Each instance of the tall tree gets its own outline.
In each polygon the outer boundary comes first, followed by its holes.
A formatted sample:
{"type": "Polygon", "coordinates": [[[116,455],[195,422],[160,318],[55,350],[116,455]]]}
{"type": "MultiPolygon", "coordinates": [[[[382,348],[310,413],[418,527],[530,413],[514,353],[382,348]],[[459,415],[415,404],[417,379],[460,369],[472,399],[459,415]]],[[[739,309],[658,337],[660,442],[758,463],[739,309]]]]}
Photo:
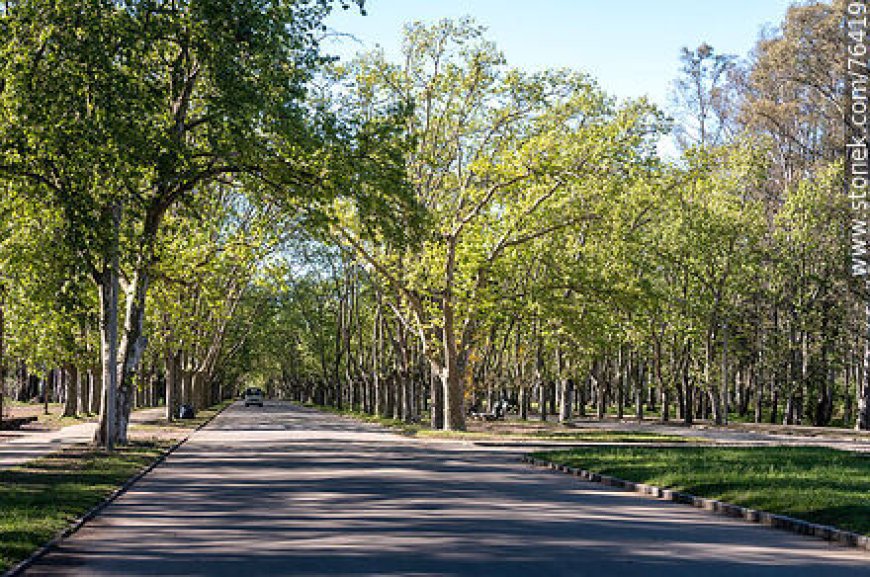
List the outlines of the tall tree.
{"type": "Polygon", "coordinates": [[[168,209],[216,179],[246,174],[299,191],[299,185],[316,186],[322,177],[304,154],[315,146],[303,104],[304,84],[320,63],[315,34],[331,4],[328,0],[226,3],[197,0],[179,2],[86,0],[58,3],[41,0],[7,1],[1,17],[0,171],[6,181],[30,188],[38,198],[62,209],[67,223],[66,237],[97,286],[99,297],[104,400],[99,438],[106,446],[125,441],[135,373],[145,345],[143,323],[158,230],[168,209]],[[119,328],[119,298],[124,289],[124,326],[119,328]]]}
{"type": "Polygon", "coordinates": [[[406,251],[385,244],[367,243],[358,235],[352,214],[340,220],[337,235],[380,275],[397,309],[405,311],[407,325],[415,327],[434,374],[440,377],[441,387],[433,399],[435,424],[450,429],[465,429],[464,397],[470,357],[480,333],[482,308],[487,304],[495,264],[511,249],[593,217],[585,200],[618,184],[632,159],[648,144],[647,138],[654,130],[650,109],[640,102],[617,108],[587,76],[562,70],[528,74],[506,68],[501,54],[484,38],[482,29],[470,21],[443,21],[431,26],[416,23],[407,27],[402,65],[389,64],[379,52],[364,57],[348,71],[351,88],[361,107],[375,108],[389,101],[414,108],[406,127],[416,146],[405,160],[416,197],[426,210],[432,227],[419,246],[406,251]],[[437,421],[442,398],[444,410],[443,424],[437,421]]]}
{"type": "Polygon", "coordinates": [[[675,81],[673,94],[674,110],[679,121],[675,127],[675,135],[678,143],[683,150],[698,145],[702,146],[723,144],[733,129],[734,96],[728,76],[735,66],[735,56],[716,53],[713,47],[705,42],[695,49],[682,48],[680,56],[682,75],[675,81]]]}

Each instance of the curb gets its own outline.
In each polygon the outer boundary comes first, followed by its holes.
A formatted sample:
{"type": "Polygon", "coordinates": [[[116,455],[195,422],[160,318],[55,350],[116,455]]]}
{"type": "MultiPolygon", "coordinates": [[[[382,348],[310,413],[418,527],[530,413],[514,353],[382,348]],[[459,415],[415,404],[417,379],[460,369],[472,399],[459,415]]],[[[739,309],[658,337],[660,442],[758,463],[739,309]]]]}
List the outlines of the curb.
{"type": "Polygon", "coordinates": [[[829,526],[815,524],[783,515],[748,508],[712,499],[705,498],[652,485],[630,481],[552,462],[523,455],[522,462],[535,466],[572,475],[584,481],[597,483],[680,504],[690,505],[716,514],[791,532],[796,534],[818,538],[847,547],[852,547],[870,552],[870,537],[829,526]]]}
{"type": "Polygon", "coordinates": [[[229,403],[208,419],[195,428],[184,438],[177,442],[160,455],[156,459],[125,482],[102,501],[73,522],[59,533],[55,537],[35,551],[31,555],[3,573],[0,577],[17,577],[79,530],[87,523],[96,517],[107,507],[130,489],[138,481],[162,463],[174,452],[184,444],[194,434],[206,426],[233,403],[229,403]]]}
{"type": "MultiPolygon", "coordinates": [[[[501,440],[470,440],[474,445],[486,447],[536,447],[555,448],[598,447],[623,447],[627,446],[641,448],[674,448],[723,446],[718,444],[708,443],[682,442],[665,443],[657,442],[631,442],[628,446],[625,442],[607,441],[602,442],[590,441],[537,441],[530,439],[513,441],[501,440]]],[[[738,447],[743,445],[734,445],[738,447]]]]}

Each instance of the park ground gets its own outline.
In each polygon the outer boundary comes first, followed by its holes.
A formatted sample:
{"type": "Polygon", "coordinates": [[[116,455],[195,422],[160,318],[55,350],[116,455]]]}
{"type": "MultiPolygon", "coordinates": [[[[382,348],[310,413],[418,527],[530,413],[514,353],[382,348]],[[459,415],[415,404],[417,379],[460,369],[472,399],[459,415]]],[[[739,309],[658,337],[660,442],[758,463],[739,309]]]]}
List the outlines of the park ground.
{"type": "Polygon", "coordinates": [[[868,554],[817,540],[709,514],[693,508],[658,501],[530,468],[519,461],[528,446],[481,444],[469,440],[401,436],[378,425],[274,401],[261,408],[232,405],[83,528],[24,574],[29,575],[664,575],[807,575],[870,575],[868,554]]]}

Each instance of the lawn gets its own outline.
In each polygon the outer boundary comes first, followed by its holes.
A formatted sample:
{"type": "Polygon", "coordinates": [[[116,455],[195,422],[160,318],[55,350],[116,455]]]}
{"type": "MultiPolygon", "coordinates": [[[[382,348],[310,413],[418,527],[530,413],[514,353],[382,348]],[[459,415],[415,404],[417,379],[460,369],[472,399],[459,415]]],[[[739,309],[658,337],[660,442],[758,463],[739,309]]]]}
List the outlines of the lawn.
{"type": "Polygon", "coordinates": [[[537,441],[558,442],[616,443],[703,443],[708,441],[702,438],[671,435],[649,432],[603,430],[599,429],[577,430],[565,428],[561,430],[553,429],[511,432],[494,429],[477,431],[473,430],[459,432],[434,430],[424,428],[415,432],[414,436],[433,438],[452,438],[479,441],[521,441],[533,443],[537,441]]]}
{"type": "Polygon", "coordinates": [[[127,480],[152,462],[166,449],[168,445],[149,442],[134,442],[110,454],[90,447],[73,448],[0,472],[0,572],[5,571],[51,539],[73,521],[101,502],[127,480]]]}
{"type": "Polygon", "coordinates": [[[535,457],[632,481],[655,485],[713,499],[870,535],[870,455],[817,447],[767,447],[745,448],[683,447],[664,449],[633,447],[590,447],[565,451],[536,453],[535,457]]]}

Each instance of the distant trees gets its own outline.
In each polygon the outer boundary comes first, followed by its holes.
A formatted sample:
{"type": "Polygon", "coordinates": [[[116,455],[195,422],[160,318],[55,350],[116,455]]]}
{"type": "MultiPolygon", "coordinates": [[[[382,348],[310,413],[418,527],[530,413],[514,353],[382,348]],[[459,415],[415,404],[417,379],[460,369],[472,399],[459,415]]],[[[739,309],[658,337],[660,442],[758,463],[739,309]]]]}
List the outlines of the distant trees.
{"type": "Polygon", "coordinates": [[[61,218],[57,232],[66,252],[98,287],[103,400],[100,441],[108,446],[125,440],[135,377],[147,342],[144,327],[147,296],[156,260],[156,246],[164,218],[172,206],[209,191],[211,184],[245,175],[281,186],[282,194],[316,190],[321,177],[305,153],[318,146],[303,105],[305,83],[321,62],[313,34],[329,9],[330,2],[214,3],[107,2],[100,0],[58,3],[26,0],[6,3],[0,16],[2,39],[0,141],[0,176],[32,205],[53,211],[61,218]]]}
{"type": "MultiPolygon", "coordinates": [[[[408,176],[429,220],[416,241],[402,246],[357,234],[353,214],[340,212],[335,235],[355,262],[341,261],[353,294],[368,298],[376,313],[359,321],[370,326],[367,337],[340,345],[339,364],[364,352],[371,337],[380,355],[378,364],[346,364],[332,384],[332,402],[353,403],[352,389],[361,381],[406,390],[405,378],[420,379],[410,387],[436,427],[461,428],[464,409],[508,398],[525,417],[532,407],[544,418],[549,414],[647,415],[724,423],[731,418],[770,422],[861,425],[859,385],[864,377],[861,295],[848,271],[847,203],[840,193],[841,85],[837,83],[841,40],[838,4],[791,7],[780,32],[761,39],[750,63],[719,54],[707,44],[683,52],[683,74],[677,85],[682,156],[678,165],[659,160],[647,145],[660,126],[659,115],[639,102],[620,109],[580,77],[527,76],[509,71],[470,21],[409,26],[404,64],[390,65],[376,52],[343,70],[348,92],[371,114],[387,102],[412,108],[407,129],[414,143],[407,158],[408,176]],[[594,155],[586,156],[586,143],[596,143],[594,155]],[[385,334],[395,348],[379,348],[385,334]]],[[[346,307],[342,291],[332,296],[346,307]]]]}

